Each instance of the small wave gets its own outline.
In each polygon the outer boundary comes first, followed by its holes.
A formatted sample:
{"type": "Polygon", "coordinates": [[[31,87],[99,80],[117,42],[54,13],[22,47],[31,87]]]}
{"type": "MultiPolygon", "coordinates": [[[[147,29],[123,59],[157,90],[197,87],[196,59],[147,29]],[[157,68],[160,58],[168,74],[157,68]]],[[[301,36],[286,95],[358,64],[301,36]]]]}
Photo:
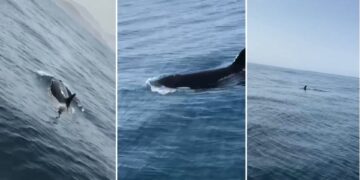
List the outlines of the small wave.
{"type": "Polygon", "coordinates": [[[309,90],[311,90],[319,92],[327,92],[329,91],[318,89],[314,89],[316,88],[312,89],[309,90]]]}
{"type": "Polygon", "coordinates": [[[39,76],[46,77],[55,77],[53,75],[45,71],[39,70],[37,72],[36,70],[36,74],[39,76]]]}
{"type": "MultiPolygon", "coordinates": [[[[330,92],[328,90],[324,90],[315,88],[307,88],[306,91],[310,91],[323,92],[330,92]]],[[[305,88],[300,88],[303,89],[305,88]]]]}
{"type": "Polygon", "coordinates": [[[265,103],[269,103],[280,104],[286,105],[290,107],[290,106],[294,106],[297,105],[293,102],[287,100],[277,99],[279,98],[270,97],[260,96],[248,95],[248,100],[251,100],[253,104],[257,103],[261,103],[261,102],[265,103]]]}

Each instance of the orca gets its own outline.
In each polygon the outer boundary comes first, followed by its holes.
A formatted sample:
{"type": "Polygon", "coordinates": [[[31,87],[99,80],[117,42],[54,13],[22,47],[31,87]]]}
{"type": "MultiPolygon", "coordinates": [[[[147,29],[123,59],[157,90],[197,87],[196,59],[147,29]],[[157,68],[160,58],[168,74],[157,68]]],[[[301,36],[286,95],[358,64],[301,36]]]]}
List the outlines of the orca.
{"type": "Polygon", "coordinates": [[[65,104],[65,107],[63,106],[60,106],[58,110],[58,117],[56,118],[59,118],[61,114],[65,109],[65,108],[68,109],[71,103],[76,95],[75,92],[73,95],[71,92],[64,84],[62,81],[54,78],[51,81],[50,90],[52,95],[56,98],[59,103],[64,104],[65,104]]]}
{"type": "Polygon", "coordinates": [[[216,69],[197,72],[186,74],[177,74],[166,76],[155,81],[156,84],[170,88],[187,87],[193,89],[204,89],[213,88],[217,87],[220,80],[233,74],[238,73],[245,70],[245,47],[235,59],[235,61],[230,65],[226,67],[216,69]]]}

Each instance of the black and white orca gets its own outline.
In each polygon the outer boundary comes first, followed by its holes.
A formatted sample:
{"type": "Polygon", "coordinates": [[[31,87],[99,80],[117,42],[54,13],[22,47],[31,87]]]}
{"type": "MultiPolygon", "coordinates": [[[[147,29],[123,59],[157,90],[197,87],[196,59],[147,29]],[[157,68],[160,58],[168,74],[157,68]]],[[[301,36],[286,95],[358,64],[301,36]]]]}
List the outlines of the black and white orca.
{"type": "Polygon", "coordinates": [[[186,74],[177,74],[166,76],[155,81],[156,84],[170,88],[187,87],[193,89],[202,89],[213,88],[218,86],[220,80],[233,74],[235,74],[245,70],[245,66],[246,62],[245,61],[246,57],[245,52],[244,48],[235,59],[235,61],[230,65],[226,67],[216,69],[197,72],[186,74]]]}

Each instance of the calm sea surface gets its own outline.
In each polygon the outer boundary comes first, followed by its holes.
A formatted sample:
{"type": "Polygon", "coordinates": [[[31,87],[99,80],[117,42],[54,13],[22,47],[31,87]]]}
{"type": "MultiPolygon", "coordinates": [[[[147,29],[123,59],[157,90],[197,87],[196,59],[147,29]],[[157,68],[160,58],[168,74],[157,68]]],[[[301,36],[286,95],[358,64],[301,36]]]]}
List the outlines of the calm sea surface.
{"type": "Polygon", "coordinates": [[[359,179],[359,97],[358,78],[275,67],[253,64],[249,64],[248,75],[248,168],[249,180],[287,179],[292,180],[327,180],[331,179],[354,180],[359,179]],[[307,85],[307,91],[303,90],[304,85],[307,85]]]}

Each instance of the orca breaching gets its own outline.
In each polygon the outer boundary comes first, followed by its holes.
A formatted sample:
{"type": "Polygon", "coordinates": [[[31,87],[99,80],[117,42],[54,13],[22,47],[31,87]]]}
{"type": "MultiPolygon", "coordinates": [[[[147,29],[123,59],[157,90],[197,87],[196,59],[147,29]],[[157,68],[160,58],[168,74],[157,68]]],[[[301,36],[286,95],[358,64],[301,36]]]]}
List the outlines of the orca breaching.
{"type": "Polygon", "coordinates": [[[235,61],[231,65],[222,68],[204,71],[187,74],[178,74],[167,76],[159,79],[154,83],[170,88],[187,87],[193,89],[201,89],[214,88],[218,86],[220,80],[233,74],[235,74],[245,70],[245,49],[243,49],[235,59],[235,61]]]}
{"type": "MultiPolygon", "coordinates": [[[[84,112],[85,110],[82,105],[78,97],[70,91],[69,87],[63,81],[44,71],[38,70],[40,71],[36,71],[36,73],[40,81],[39,82],[46,87],[47,92],[48,90],[48,95],[52,97],[58,104],[56,108],[57,108],[57,111],[58,115],[56,119],[60,118],[61,114],[66,110],[69,110],[71,106],[72,107],[76,107],[79,111],[84,112]]],[[[73,110],[75,109],[70,109],[73,110]]]]}
{"type": "Polygon", "coordinates": [[[58,112],[58,116],[55,118],[60,118],[61,113],[68,109],[76,94],[72,94],[70,90],[66,87],[62,81],[54,78],[51,81],[50,90],[52,95],[56,98],[59,103],[63,105],[59,107],[58,112]],[[64,106],[65,105],[65,108],[64,106]]]}

